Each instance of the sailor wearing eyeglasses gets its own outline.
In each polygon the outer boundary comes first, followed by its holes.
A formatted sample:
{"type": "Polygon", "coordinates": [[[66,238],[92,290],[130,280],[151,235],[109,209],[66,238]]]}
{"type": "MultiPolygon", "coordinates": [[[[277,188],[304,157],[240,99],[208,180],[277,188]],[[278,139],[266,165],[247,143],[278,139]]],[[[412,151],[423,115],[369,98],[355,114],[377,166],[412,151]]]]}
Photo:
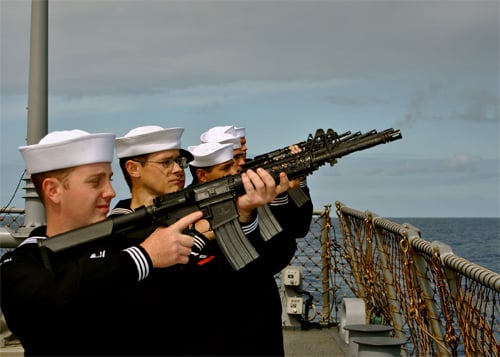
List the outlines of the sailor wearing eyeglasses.
{"type": "MultiPolygon", "coordinates": [[[[131,198],[120,200],[111,212],[111,216],[129,214],[139,207],[152,205],[154,197],[182,190],[185,185],[185,170],[193,157],[190,152],[181,148],[181,139],[184,129],[179,127],[165,128],[155,125],[136,127],[122,137],[115,138],[115,148],[122,174],[131,192],[131,198]]],[[[122,336],[126,350],[119,350],[116,354],[139,355],[181,355],[181,331],[174,329],[173,321],[180,321],[182,310],[177,308],[183,300],[183,287],[188,279],[181,268],[178,266],[171,269],[153,269],[148,279],[143,281],[136,289],[127,292],[124,299],[116,302],[116,310],[111,312],[120,322],[115,325],[124,327],[117,334],[122,336]],[[141,311],[130,314],[126,311],[141,311]]],[[[193,250],[199,254],[208,240],[201,234],[195,238],[193,250]]],[[[144,227],[133,235],[138,239],[147,235],[154,227],[144,227]]],[[[128,245],[131,237],[119,236],[120,244],[128,245]]]]}
{"type": "MultiPolygon", "coordinates": [[[[205,326],[200,320],[205,315],[214,316],[206,310],[211,309],[208,295],[220,298],[216,293],[198,290],[204,280],[221,278],[211,272],[224,262],[209,255],[206,250],[208,239],[200,233],[195,236],[191,264],[164,269],[154,269],[148,278],[142,282],[137,289],[127,292],[124,299],[117,302],[115,311],[109,312],[119,321],[115,326],[123,326],[118,334],[122,338],[127,351],[120,350],[117,354],[137,355],[205,355],[214,348],[209,345],[215,342],[203,338],[206,328],[213,329],[214,326],[205,326]]],[[[185,169],[193,157],[191,153],[181,148],[181,139],[184,129],[179,127],[169,128],[153,125],[135,128],[122,137],[116,138],[115,147],[121,169],[131,193],[131,198],[119,201],[110,214],[114,216],[127,214],[142,206],[152,205],[155,197],[184,189],[185,183],[185,169]]],[[[256,208],[272,201],[274,197],[288,189],[288,180],[283,178],[278,185],[266,170],[257,170],[245,174],[246,194],[235,200],[241,225],[250,225],[251,233],[244,230],[245,234],[259,234],[258,225],[253,225],[256,208]]],[[[130,244],[127,240],[134,238],[118,236],[119,244],[130,244]]],[[[143,227],[137,238],[148,233],[154,227],[143,227]]],[[[197,230],[200,223],[207,223],[203,220],[196,222],[197,230]]]]}
{"type": "Polygon", "coordinates": [[[185,187],[185,169],[193,158],[189,152],[181,148],[181,139],[184,129],[179,127],[169,128],[164,128],[154,125],[137,127],[131,130],[124,136],[116,139],[115,146],[121,170],[132,195],[129,208],[133,210],[143,205],[151,205],[155,197],[163,194],[175,192],[185,187]]]}

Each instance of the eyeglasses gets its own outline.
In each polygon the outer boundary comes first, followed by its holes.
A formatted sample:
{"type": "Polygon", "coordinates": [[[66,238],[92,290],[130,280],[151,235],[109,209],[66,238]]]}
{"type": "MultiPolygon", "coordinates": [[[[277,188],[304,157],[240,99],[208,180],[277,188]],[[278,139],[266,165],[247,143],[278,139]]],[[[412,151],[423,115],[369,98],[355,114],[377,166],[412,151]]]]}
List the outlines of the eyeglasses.
{"type": "Polygon", "coordinates": [[[160,165],[165,169],[172,169],[174,165],[174,163],[177,163],[180,168],[185,169],[188,167],[188,160],[186,157],[182,156],[175,159],[167,159],[160,161],[144,160],[136,159],[132,161],[134,161],[144,163],[155,163],[160,165]]]}

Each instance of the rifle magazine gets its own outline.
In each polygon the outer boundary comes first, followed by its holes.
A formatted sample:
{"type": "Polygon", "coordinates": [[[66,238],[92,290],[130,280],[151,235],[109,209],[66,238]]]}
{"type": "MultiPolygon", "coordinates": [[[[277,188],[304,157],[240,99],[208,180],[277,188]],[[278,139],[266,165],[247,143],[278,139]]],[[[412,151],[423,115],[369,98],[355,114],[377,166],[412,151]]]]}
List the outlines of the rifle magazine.
{"type": "Polygon", "coordinates": [[[288,193],[289,197],[298,208],[299,208],[307,202],[309,201],[309,198],[300,187],[298,187],[288,190],[288,193]]]}
{"type": "Polygon", "coordinates": [[[280,233],[283,229],[279,223],[276,219],[268,204],[263,206],[259,206],[257,209],[258,218],[259,222],[259,227],[262,238],[265,241],[267,241],[274,237],[276,234],[280,233]]]}
{"type": "Polygon", "coordinates": [[[216,240],[226,258],[235,271],[239,270],[244,267],[249,263],[258,258],[259,254],[243,232],[237,219],[234,219],[222,225],[221,225],[214,229],[216,240]]]}

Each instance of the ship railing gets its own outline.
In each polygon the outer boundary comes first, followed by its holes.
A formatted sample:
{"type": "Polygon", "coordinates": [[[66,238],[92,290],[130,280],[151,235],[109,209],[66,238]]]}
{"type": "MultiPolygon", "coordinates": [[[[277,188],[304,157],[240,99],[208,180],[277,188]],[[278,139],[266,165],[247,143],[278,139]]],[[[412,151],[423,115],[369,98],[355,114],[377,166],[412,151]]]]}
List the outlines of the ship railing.
{"type": "Polygon", "coordinates": [[[342,299],[348,297],[362,298],[366,307],[365,322],[388,324],[394,328],[393,337],[407,338],[408,343],[403,346],[403,354],[410,356],[498,356],[500,349],[499,343],[500,285],[500,274],[473,263],[454,254],[450,246],[437,241],[429,242],[422,237],[419,229],[407,223],[398,224],[368,211],[359,211],[336,202],[337,221],[330,218],[330,206],[326,204],[323,211],[315,210],[310,232],[305,238],[300,240],[296,256],[292,259],[291,265],[301,265],[304,269],[303,289],[314,294],[314,316],[303,316],[304,320],[316,322],[322,327],[339,324],[338,310],[342,299]]]}
{"type": "Polygon", "coordinates": [[[0,210],[0,248],[4,249],[17,247],[26,237],[19,237],[18,232],[22,232],[24,225],[25,208],[14,208],[2,207],[0,210]]]}

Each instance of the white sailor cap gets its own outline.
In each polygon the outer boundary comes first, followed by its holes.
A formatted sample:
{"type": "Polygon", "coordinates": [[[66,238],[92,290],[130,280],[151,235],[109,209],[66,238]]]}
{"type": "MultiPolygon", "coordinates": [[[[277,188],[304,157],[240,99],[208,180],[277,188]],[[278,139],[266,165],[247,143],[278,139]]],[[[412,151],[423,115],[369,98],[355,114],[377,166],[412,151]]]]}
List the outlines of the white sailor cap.
{"type": "Polygon", "coordinates": [[[246,135],[246,129],[243,127],[235,127],[236,136],[241,137],[245,137],[246,135]]]}
{"type": "Polygon", "coordinates": [[[201,134],[200,139],[202,143],[207,142],[230,143],[232,143],[234,147],[232,148],[237,149],[241,148],[240,138],[237,134],[234,126],[216,126],[201,134]]]}
{"type": "Polygon", "coordinates": [[[202,143],[198,145],[188,147],[189,152],[193,155],[194,159],[193,161],[189,163],[190,165],[203,168],[206,167],[210,167],[233,159],[233,145],[230,143],[225,143],[225,144],[214,142],[210,142],[208,143],[202,143]]]}
{"type": "Polygon", "coordinates": [[[160,126],[151,125],[147,126],[138,127],[129,131],[125,136],[116,138],[115,145],[118,159],[143,155],[165,150],[179,149],[181,156],[187,156],[188,160],[192,160],[191,154],[187,151],[181,148],[181,139],[184,129],[179,127],[171,128],[163,128],[160,126]]]}
{"type": "Polygon", "coordinates": [[[21,146],[18,149],[22,155],[26,164],[26,169],[29,174],[33,174],[83,165],[104,162],[112,162],[113,159],[115,135],[110,133],[100,133],[92,134],[82,130],[76,129],[72,130],[55,131],[47,134],[37,144],[21,146]]]}

